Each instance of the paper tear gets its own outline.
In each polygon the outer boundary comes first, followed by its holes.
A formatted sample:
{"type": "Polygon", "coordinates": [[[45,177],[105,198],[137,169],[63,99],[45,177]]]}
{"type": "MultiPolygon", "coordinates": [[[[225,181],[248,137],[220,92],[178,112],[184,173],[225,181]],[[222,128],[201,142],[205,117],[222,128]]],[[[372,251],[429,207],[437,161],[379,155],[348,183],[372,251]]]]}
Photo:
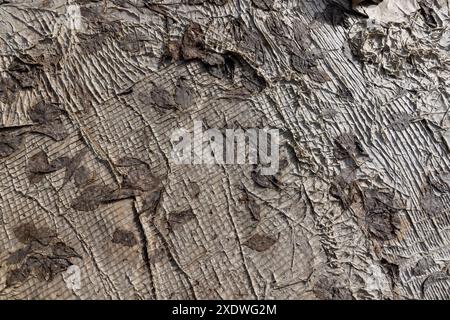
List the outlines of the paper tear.
{"type": "Polygon", "coordinates": [[[366,12],[370,19],[374,19],[378,21],[387,23],[392,22],[400,23],[405,22],[412,13],[416,12],[420,8],[417,0],[404,0],[400,1],[394,0],[385,0],[378,5],[373,5],[366,8],[366,12]]]}

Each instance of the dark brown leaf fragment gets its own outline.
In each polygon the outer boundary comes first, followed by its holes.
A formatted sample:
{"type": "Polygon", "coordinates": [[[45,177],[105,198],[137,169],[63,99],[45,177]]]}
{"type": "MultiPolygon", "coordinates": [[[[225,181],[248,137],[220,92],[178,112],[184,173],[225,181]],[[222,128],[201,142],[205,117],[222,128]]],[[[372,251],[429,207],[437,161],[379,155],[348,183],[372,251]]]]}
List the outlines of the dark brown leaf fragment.
{"type": "Polygon", "coordinates": [[[60,258],[73,258],[71,257],[77,258],[81,258],[81,256],[71,247],[60,241],[52,245],[52,253],[55,257],[60,258]]]}
{"type": "MultiPolygon", "coordinates": [[[[427,179],[431,188],[435,190],[440,193],[450,193],[450,173],[446,172],[441,172],[437,173],[432,173],[428,174],[427,179]]],[[[431,190],[427,188],[429,193],[431,190]]]]}
{"type": "Polygon", "coordinates": [[[15,58],[9,66],[7,71],[9,75],[13,78],[21,89],[28,89],[34,87],[37,79],[37,73],[36,69],[37,65],[29,64],[17,58],[15,58]]]}
{"type": "Polygon", "coordinates": [[[105,198],[102,202],[104,203],[116,201],[133,198],[135,197],[137,193],[135,189],[125,188],[121,188],[111,192],[109,196],[105,198]]]}
{"type": "Polygon", "coordinates": [[[313,292],[318,299],[325,300],[352,300],[353,298],[351,291],[347,288],[339,284],[335,279],[325,276],[321,276],[318,280],[313,287],[313,292]]]}
{"type": "Polygon", "coordinates": [[[369,232],[376,238],[383,241],[390,240],[396,238],[401,230],[401,221],[398,212],[401,209],[397,206],[393,193],[383,192],[373,189],[369,189],[364,192],[364,206],[366,213],[366,220],[369,232]]]}
{"type": "Polygon", "coordinates": [[[147,165],[145,162],[137,158],[130,157],[126,156],[121,158],[117,161],[116,165],[120,167],[130,167],[143,165],[147,165]]]}
{"type": "Polygon", "coordinates": [[[81,164],[82,161],[87,152],[87,149],[82,149],[71,158],[71,159],[67,160],[65,174],[63,182],[63,186],[72,178],[74,174],[81,164]]]}
{"type": "Polygon", "coordinates": [[[266,251],[272,247],[277,241],[278,240],[270,236],[263,234],[255,234],[249,239],[245,242],[244,241],[244,245],[256,251],[261,252],[266,251]]]}
{"type": "Polygon", "coordinates": [[[50,262],[46,256],[38,255],[32,255],[34,256],[29,256],[23,266],[25,268],[30,271],[30,273],[37,277],[39,280],[44,281],[51,281],[53,276],[52,277],[52,272],[50,262]]]}
{"type": "Polygon", "coordinates": [[[154,190],[158,188],[160,184],[160,180],[151,173],[149,167],[140,166],[132,167],[128,172],[128,173],[123,180],[122,187],[126,189],[130,189],[142,191],[150,191],[154,190]]]}
{"type": "Polygon", "coordinates": [[[39,133],[49,137],[56,141],[60,141],[66,138],[68,134],[61,119],[61,115],[65,113],[54,104],[40,101],[29,110],[28,113],[31,119],[35,124],[30,131],[31,132],[39,133]]]}
{"type": "Polygon", "coordinates": [[[189,86],[186,79],[182,78],[180,78],[175,89],[175,93],[174,96],[175,102],[181,110],[182,109],[186,109],[190,107],[193,103],[194,101],[194,93],[193,89],[189,86]]]}
{"type": "Polygon", "coordinates": [[[16,135],[12,133],[0,133],[0,158],[8,157],[12,154],[19,148],[22,143],[23,139],[21,135],[16,135]]]}
{"type": "Polygon", "coordinates": [[[160,248],[157,248],[149,252],[149,262],[151,263],[155,263],[160,262],[165,256],[166,258],[166,253],[164,249],[160,248]]]}
{"type": "Polygon", "coordinates": [[[198,183],[194,182],[191,182],[189,185],[190,189],[190,193],[193,198],[197,198],[199,195],[201,191],[199,186],[198,183]]]}
{"type": "Polygon", "coordinates": [[[18,86],[15,80],[14,80],[10,77],[6,77],[4,78],[0,78],[0,101],[6,104],[11,104],[16,100],[19,90],[18,86]]]}
{"type": "Polygon", "coordinates": [[[187,4],[192,5],[198,5],[206,3],[209,3],[217,5],[223,5],[229,1],[230,0],[187,0],[187,4]]]}
{"type": "Polygon", "coordinates": [[[30,132],[32,132],[40,134],[47,136],[56,141],[61,141],[65,139],[68,135],[68,133],[61,120],[55,120],[55,121],[51,123],[38,125],[34,126],[30,129],[30,132]]]}
{"type": "Polygon", "coordinates": [[[81,43],[80,44],[81,51],[85,54],[93,54],[101,50],[104,46],[106,42],[107,38],[107,34],[105,33],[99,33],[92,35],[87,34],[83,34],[79,33],[78,38],[79,38],[81,43]]]}
{"type": "Polygon", "coordinates": [[[18,284],[20,284],[26,281],[30,274],[29,270],[26,268],[21,268],[23,267],[20,268],[11,270],[7,273],[6,280],[6,287],[9,288],[18,284]]]}
{"type": "Polygon", "coordinates": [[[6,262],[10,265],[11,264],[18,264],[22,262],[25,258],[31,251],[31,246],[29,245],[25,246],[27,247],[21,248],[11,253],[6,262]]]}
{"type": "Polygon", "coordinates": [[[113,234],[112,242],[116,244],[120,244],[127,247],[132,247],[136,245],[137,241],[135,236],[133,232],[121,229],[116,229],[113,234]]]}
{"type": "Polygon", "coordinates": [[[369,18],[366,14],[361,13],[351,8],[350,4],[346,7],[341,4],[334,1],[329,1],[325,9],[322,14],[326,22],[334,26],[341,26],[348,27],[347,17],[349,15],[361,18],[369,18]]]}
{"type": "Polygon", "coordinates": [[[350,158],[355,161],[359,157],[367,157],[368,155],[365,150],[363,146],[356,136],[349,133],[345,133],[335,138],[335,142],[337,146],[335,153],[336,158],[341,160],[350,158]]]}
{"type": "Polygon", "coordinates": [[[72,208],[78,211],[91,211],[99,207],[101,203],[103,203],[111,201],[111,194],[114,190],[110,187],[105,185],[98,184],[94,184],[89,186],[84,189],[78,197],[73,200],[72,204],[72,208]]]}
{"type": "Polygon", "coordinates": [[[317,63],[316,58],[312,55],[305,52],[300,56],[301,55],[292,54],[291,57],[291,65],[294,70],[300,73],[306,73],[310,71],[313,67],[317,67],[317,63]]]}
{"type": "Polygon", "coordinates": [[[132,34],[130,34],[125,36],[119,40],[118,45],[121,50],[133,53],[136,53],[140,51],[142,46],[140,39],[136,35],[132,34]]]}
{"type": "Polygon", "coordinates": [[[182,38],[181,51],[183,59],[187,61],[204,57],[204,34],[200,25],[196,23],[190,23],[186,28],[182,38]]]}
{"type": "Polygon", "coordinates": [[[323,83],[331,80],[331,79],[326,72],[318,68],[314,67],[307,71],[307,73],[311,79],[311,80],[315,81],[319,83],[323,83]]]}
{"type": "Polygon", "coordinates": [[[252,198],[250,198],[247,203],[247,207],[249,210],[252,216],[256,221],[260,221],[261,219],[261,209],[259,204],[252,198]]]}
{"type": "Polygon", "coordinates": [[[50,281],[57,275],[65,271],[72,265],[73,265],[69,260],[57,257],[49,257],[49,258],[48,262],[50,266],[51,274],[49,281],[50,281]]]}
{"type": "Polygon", "coordinates": [[[166,57],[171,59],[171,62],[175,62],[180,60],[181,56],[181,54],[180,49],[181,51],[180,43],[176,41],[170,40],[167,44],[165,56],[166,57]]]}
{"type": "Polygon", "coordinates": [[[260,205],[256,202],[255,198],[251,195],[249,193],[247,189],[243,188],[244,194],[244,195],[240,201],[245,203],[252,216],[254,220],[259,221],[261,220],[261,209],[260,205]]]}
{"type": "Polygon", "coordinates": [[[427,188],[424,193],[421,203],[422,209],[431,217],[435,217],[443,214],[447,211],[444,205],[443,199],[434,192],[429,188],[427,188]]]}
{"type": "Polygon", "coordinates": [[[48,124],[58,120],[63,113],[61,109],[58,108],[55,104],[47,103],[40,101],[29,110],[29,115],[32,121],[39,124],[48,124]]]}
{"type": "Polygon", "coordinates": [[[35,155],[30,158],[28,162],[28,177],[31,183],[35,183],[40,181],[46,174],[57,171],[65,167],[67,161],[66,158],[58,158],[49,163],[48,157],[45,152],[41,151],[35,155]]]}
{"type": "Polygon", "coordinates": [[[430,257],[424,257],[418,261],[412,269],[411,272],[412,275],[418,277],[416,276],[421,276],[426,274],[430,272],[433,268],[437,266],[436,262],[430,257]]]}
{"type": "Polygon", "coordinates": [[[159,188],[158,190],[152,191],[146,194],[144,200],[143,206],[142,208],[142,212],[146,212],[150,214],[151,214],[155,213],[161,198],[161,191],[159,188]]]}
{"type": "Polygon", "coordinates": [[[411,115],[407,113],[400,113],[392,116],[391,128],[396,131],[401,131],[406,129],[410,126],[412,119],[411,115]]]}
{"type": "Polygon", "coordinates": [[[173,95],[170,94],[167,90],[160,88],[155,88],[151,91],[150,96],[154,105],[159,108],[169,110],[177,109],[177,106],[174,99],[173,95]]]}
{"type": "Polygon", "coordinates": [[[201,59],[204,65],[209,74],[216,78],[221,79],[233,79],[235,71],[236,63],[234,59],[229,56],[222,56],[218,54],[214,53],[208,53],[201,59]]]}
{"type": "Polygon", "coordinates": [[[18,240],[22,243],[27,244],[31,243],[32,241],[36,241],[44,245],[48,245],[50,242],[56,235],[54,232],[46,227],[37,228],[31,223],[25,223],[16,227],[13,231],[18,240]]]}
{"type": "Polygon", "coordinates": [[[384,0],[352,0],[352,6],[353,8],[361,4],[363,5],[370,4],[378,4],[382,2],[384,0]]]}
{"type": "Polygon", "coordinates": [[[275,176],[271,175],[263,175],[258,171],[254,170],[256,171],[252,171],[251,176],[252,180],[256,183],[255,184],[262,188],[278,188],[280,187],[278,179],[275,176]]]}
{"type": "Polygon", "coordinates": [[[262,91],[267,85],[266,80],[258,74],[254,68],[253,68],[246,62],[242,59],[241,58],[237,64],[240,66],[242,73],[242,83],[245,88],[251,93],[258,93],[262,91]]]}
{"type": "Polygon", "coordinates": [[[189,210],[178,211],[180,212],[174,212],[170,213],[168,219],[168,223],[171,229],[175,229],[177,226],[182,225],[194,219],[195,218],[195,214],[193,213],[192,209],[187,209],[189,210]]]}
{"type": "Polygon", "coordinates": [[[44,175],[49,173],[54,172],[64,167],[64,164],[58,161],[54,161],[50,164],[47,155],[44,151],[41,151],[31,157],[28,162],[28,175],[30,182],[35,183],[40,181],[44,176],[44,175]]]}
{"type": "Polygon", "coordinates": [[[252,0],[253,5],[258,8],[263,10],[268,11],[273,9],[274,0],[252,0]]]}
{"type": "Polygon", "coordinates": [[[355,189],[352,182],[346,181],[340,174],[330,183],[329,193],[334,197],[340,200],[342,205],[344,209],[349,209],[352,203],[353,203],[355,194],[355,189]]]}
{"type": "Polygon", "coordinates": [[[29,223],[25,223],[16,227],[13,231],[17,239],[22,243],[27,244],[34,240],[37,233],[37,229],[36,228],[33,224],[29,223]]]}
{"type": "Polygon", "coordinates": [[[73,176],[74,180],[74,184],[79,188],[84,186],[88,184],[92,180],[93,176],[92,172],[86,167],[85,166],[81,166],[74,172],[73,176]]]}

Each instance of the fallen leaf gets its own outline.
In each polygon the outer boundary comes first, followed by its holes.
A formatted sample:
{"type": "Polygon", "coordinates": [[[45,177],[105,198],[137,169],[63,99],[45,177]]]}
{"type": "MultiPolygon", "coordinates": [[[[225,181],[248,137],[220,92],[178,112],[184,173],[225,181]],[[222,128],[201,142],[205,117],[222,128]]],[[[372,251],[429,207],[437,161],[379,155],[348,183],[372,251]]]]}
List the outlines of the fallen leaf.
{"type": "Polygon", "coordinates": [[[136,245],[137,241],[135,236],[133,232],[121,229],[116,229],[113,234],[112,242],[118,244],[120,244],[127,247],[132,247],[136,245]]]}
{"type": "Polygon", "coordinates": [[[71,258],[73,257],[77,258],[81,258],[81,256],[71,247],[62,242],[58,242],[52,245],[52,252],[55,257],[62,258],[71,258]]]}
{"type": "Polygon", "coordinates": [[[244,241],[244,245],[256,251],[261,252],[265,251],[271,248],[277,241],[278,240],[274,238],[264,234],[255,234],[249,239],[245,242],[244,241]]]}

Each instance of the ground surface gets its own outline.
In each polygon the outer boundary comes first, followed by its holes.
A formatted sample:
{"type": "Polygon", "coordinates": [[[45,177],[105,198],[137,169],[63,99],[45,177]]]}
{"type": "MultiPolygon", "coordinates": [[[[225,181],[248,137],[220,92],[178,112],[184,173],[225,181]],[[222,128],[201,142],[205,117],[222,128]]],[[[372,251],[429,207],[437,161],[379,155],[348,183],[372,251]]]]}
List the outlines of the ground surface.
{"type": "Polygon", "coordinates": [[[371,18],[351,12],[349,3],[320,0],[166,0],[162,1],[122,0],[96,1],[20,0],[0,3],[0,298],[123,299],[353,299],[450,299],[450,195],[448,110],[450,34],[448,28],[450,7],[447,0],[387,1],[373,7],[357,7],[371,18]],[[280,172],[274,177],[259,177],[254,165],[185,166],[170,162],[170,134],[177,128],[191,129],[194,120],[202,120],[205,128],[277,128],[281,131],[280,172]]]}

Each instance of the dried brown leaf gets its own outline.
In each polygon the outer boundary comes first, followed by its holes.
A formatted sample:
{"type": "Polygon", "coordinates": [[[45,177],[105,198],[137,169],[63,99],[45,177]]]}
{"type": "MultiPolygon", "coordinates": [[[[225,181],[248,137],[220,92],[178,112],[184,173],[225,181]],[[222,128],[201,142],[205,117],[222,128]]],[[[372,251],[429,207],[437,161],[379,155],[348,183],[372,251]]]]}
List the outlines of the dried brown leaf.
{"type": "Polygon", "coordinates": [[[256,251],[261,252],[266,251],[272,247],[277,241],[278,240],[270,236],[263,234],[255,234],[249,239],[245,242],[244,241],[244,245],[256,251]]]}
{"type": "Polygon", "coordinates": [[[135,236],[133,232],[127,230],[119,229],[119,228],[114,231],[113,235],[112,242],[116,244],[120,244],[127,247],[132,247],[136,245],[137,241],[135,236]]]}

